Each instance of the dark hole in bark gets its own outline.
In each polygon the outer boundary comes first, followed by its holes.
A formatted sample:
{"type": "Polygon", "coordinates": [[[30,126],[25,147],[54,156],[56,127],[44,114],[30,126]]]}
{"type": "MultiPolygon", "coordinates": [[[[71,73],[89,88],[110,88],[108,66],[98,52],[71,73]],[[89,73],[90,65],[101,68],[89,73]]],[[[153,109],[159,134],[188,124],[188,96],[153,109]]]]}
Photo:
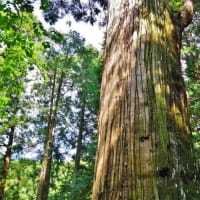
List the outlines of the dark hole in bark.
{"type": "Polygon", "coordinates": [[[141,136],[140,138],[140,142],[144,142],[144,141],[149,139],[149,136],[141,136]]]}
{"type": "Polygon", "coordinates": [[[159,145],[158,143],[155,143],[155,144],[156,149],[159,145]]]}
{"type": "Polygon", "coordinates": [[[170,150],[171,148],[171,144],[167,144],[167,150],[170,150]]]}
{"type": "Polygon", "coordinates": [[[165,167],[159,170],[159,176],[161,177],[165,177],[169,175],[169,168],[167,167],[165,167]]]}

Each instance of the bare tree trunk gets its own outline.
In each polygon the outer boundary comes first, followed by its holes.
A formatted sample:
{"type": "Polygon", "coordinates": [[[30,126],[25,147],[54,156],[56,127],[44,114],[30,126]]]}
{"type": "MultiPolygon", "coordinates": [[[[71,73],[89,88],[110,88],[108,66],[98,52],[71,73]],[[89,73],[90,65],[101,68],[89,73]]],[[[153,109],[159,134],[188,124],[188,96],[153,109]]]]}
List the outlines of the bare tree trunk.
{"type": "Polygon", "coordinates": [[[165,1],[159,0],[148,1],[116,0],[108,0],[108,23],[104,62],[104,68],[101,91],[101,104],[99,120],[99,133],[95,169],[95,174],[92,200],[125,200],[130,199],[134,200],[169,199],[194,199],[199,197],[199,182],[197,179],[197,166],[193,152],[192,139],[190,131],[185,84],[181,73],[180,56],[181,33],[182,27],[187,25],[191,19],[192,12],[189,14],[186,9],[187,1],[181,15],[185,12],[188,17],[184,17],[176,24],[178,20],[173,19],[168,11],[168,6],[165,1]]]}
{"type": "MultiPolygon", "coordinates": [[[[81,155],[82,147],[82,143],[84,127],[84,122],[85,118],[84,120],[85,112],[85,98],[82,103],[80,115],[79,120],[79,131],[77,141],[76,151],[74,167],[73,182],[73,186],[75,187],[77,182],[77,178],[80,166],[81,155]]],[[[77,198],[77,193],[74,189],[73,191],[73,195],[72,193],[73,199],[74,200],[78,199],[77,198]]]]}
{"type": "Polygon", "coordinates": [[[54,79],[53,83],[51,99],[50,112],[49,116],[47,134],[45,144],[41,170],[40,174],[39,185],[38,189],[37,200],[46,200],[48,199],[50,179],[51,171],[52,157],[54,146],[54,137],[56,124],[57,116],[57,112],[58,104],[60,96],[63,81],[63,77],[62,75],[59,81],[58,88],[56,88],[56,80],[57,70],[56,68],[54,75],[54,79]]]}
{"type": "Polygon", "coordinates": [[[8,135],[8,144],[6,146],[6,152],[4,158],[4,163],[3,168],[1,173],[0,188],[0,200],[3,200],[5,187],[7,177],[9,169],[9,167],[11,159],[11,151],[12,149],[14,136],[15,126],[12,126],[10,129],[10,131],[8,135]]]}
{"type": "Polygon", "coordinates": [[[80,122],[79,126],[79,130],[77,142],[76,153],[75,159],[74,170],[74,184],[76,183],[77,175],[79,170],[80,164],[81,155],[82,143],[83,136],[84,124],[85,107],[85,104],[83,104],[81,109],[79,122],[80,122]]]}

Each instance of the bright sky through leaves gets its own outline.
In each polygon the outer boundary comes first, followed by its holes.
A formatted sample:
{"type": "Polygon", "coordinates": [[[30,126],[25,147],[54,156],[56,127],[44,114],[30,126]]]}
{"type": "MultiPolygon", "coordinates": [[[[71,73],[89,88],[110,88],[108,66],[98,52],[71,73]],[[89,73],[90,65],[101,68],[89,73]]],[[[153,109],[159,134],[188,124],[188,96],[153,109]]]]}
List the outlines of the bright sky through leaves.
{"type": "Polygon", "coordinates": [[[46,27],[44,28],[50,29],[48,28],[53,27],[58,31],[62,33],[66,33],[69,32],[70,29],[74,30],[80,33],[82,37],[84,37],[85,38],[87,43],[90,44],[91,44],[99,50],[103,49],[102,48],[103,34],[105,30],[104,28],[99,28],[97,24],[94,24],[92,27],[90,23],[78,22],[77,24],[73,18],[68,15],[67,15],[62,19],[61,19],[56,23],[52,26],[45,22],[44,18],[43,18],[41,10],[39,9],[40,5],[38,1],[36,1],[35,6],[34,13],[37,17],[43,24],[46,27]],[[68,22],[71,21],[71,26],[70,26],[66,23],[68,22]]]}

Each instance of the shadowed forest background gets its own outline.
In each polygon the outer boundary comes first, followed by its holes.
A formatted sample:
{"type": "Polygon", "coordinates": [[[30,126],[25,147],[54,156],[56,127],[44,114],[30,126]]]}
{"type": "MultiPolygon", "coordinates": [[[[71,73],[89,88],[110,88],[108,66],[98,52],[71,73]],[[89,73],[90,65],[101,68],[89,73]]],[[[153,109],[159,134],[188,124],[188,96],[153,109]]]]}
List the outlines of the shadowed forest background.
{"type": "MultiPolygon", "coordinates": [[[[98,120],[101,82],[103,67],[103,54],[105,41],[102,41],[102,52],[91,45],[86,45],[85,39],[78,32],[71,30],[64,35],[51,28],[47,31],[33,13],[33,1],[13,0],[15,1],[1,1],[0,6],[0,200],[33,200],[40,195],[40,190],[50,191],[48,197],[42,196],[37,199],[47,200],[86,200],[91,198],[98,131],[97,124],[98,120]],[[41,176],[46,173],[46,177],[41,176]]],[[[187,86],[191,128],[196,155],[199,163],[200,159],[200,45],[199,33],[200,5],[197,1],[194,7],[195,12],[192,23],[185,29],[182,39],[182,48],[181,52],[182,72],[187,86]]],[[[106,26],[106,1],[93,1],[89,3],[78,1],[41,1],[41,9],[47,22],[53,24],[66,15],[72,15],[75,20],[102,26],[106,26]]],[[[182,7],[183,2],[170,0],[170,5],[174,13],[182,7]]],[[[67,22],[70,26],[71,21],[67,22]]]]}

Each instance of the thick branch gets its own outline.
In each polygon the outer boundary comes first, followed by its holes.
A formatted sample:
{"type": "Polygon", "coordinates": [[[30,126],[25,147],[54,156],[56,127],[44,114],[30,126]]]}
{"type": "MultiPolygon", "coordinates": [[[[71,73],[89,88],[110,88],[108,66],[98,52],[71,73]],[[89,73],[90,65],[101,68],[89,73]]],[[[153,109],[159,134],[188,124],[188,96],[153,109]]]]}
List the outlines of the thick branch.
{"type": "Polygon", "coordinates": [[[185,0],[184,6],[183,9],[182,8],[180,15],[181,13],[181,24],[182,28],[184,28],[188,26],[191,22],[193,18],[193,8],[194,0],[185,0]]]}

